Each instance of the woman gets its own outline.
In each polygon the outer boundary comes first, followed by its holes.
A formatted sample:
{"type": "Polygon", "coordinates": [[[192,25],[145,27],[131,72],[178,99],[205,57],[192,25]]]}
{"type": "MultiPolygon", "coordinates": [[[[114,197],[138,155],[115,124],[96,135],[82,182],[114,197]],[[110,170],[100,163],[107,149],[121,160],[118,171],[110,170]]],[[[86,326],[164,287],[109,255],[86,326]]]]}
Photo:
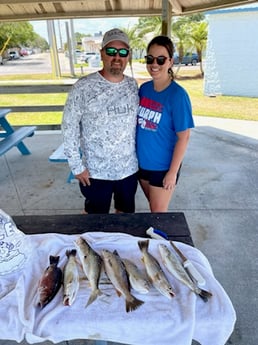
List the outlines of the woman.
{"type": "Polygon", "coordinates": [[[147,56],[145,56],[148,71],[152,78],[152,80],[142,84],[139,91],[140,101],[137,123],[137,152],[139,164],[139,181],[145,195],[148,200],[151,212],[166,212],[177,182],[183,158],[186,150],[190,135],[190,128],[194,127],[191,104],[189,97],[186,91],[178,84],[174,80],[172,69],[174,48],[172,41],[167,36],[157,36],[151,40],[147,48],[147,56]]]}

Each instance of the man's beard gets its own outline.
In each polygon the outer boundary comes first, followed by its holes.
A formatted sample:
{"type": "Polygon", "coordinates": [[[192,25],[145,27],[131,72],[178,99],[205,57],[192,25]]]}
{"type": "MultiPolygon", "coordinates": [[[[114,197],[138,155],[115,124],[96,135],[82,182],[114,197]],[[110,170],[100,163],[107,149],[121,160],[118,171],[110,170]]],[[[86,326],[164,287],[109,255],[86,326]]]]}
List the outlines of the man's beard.
{"type": "Polygon", "coordinates": [[[115,67],[111,66],[110,69],[110,73],[115,76],[122,74],[123,72],[121,67],[115,67]]]}

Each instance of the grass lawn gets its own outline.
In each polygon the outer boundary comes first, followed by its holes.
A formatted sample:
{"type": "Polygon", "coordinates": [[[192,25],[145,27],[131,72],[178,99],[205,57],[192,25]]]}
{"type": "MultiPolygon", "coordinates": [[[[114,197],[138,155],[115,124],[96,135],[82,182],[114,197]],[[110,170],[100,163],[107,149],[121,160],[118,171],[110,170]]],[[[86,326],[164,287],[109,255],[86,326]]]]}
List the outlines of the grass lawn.
{"type": "MultiPolygon", "coordinates": [[[[194,115],[226,118],[258,121],[258,98],[238,97],[223,96],[209,97],[203,95],[203,79],[199,77],[196,71],[181,70],[176,81],[187,90],[191,99],[194,115]]],[[[0,106],[5,107],[19,106],[34,105],[64,105],[67,95],[63,94],[21,95],[13,95],[0,95],[0,106]]],[[[50,113],[10,113],[9,120],[12,125],[53,125],[61,123],[62,116],[62,112],[50,113]]],[[[26,75],[18,75],[8,78],[8,81],[17,81],[17,84],[26,83],[26,80],[40,80],[40,83],[61,83],[61,80],[51,80],[51,75],[34,75],[30,76],[26,75]]],[[[141,84],[144,80],[140,78],[137,83],[141,84]]],[[[0,75],[0,85],[4,79],[0,75]]],[[[147,73],[142,76],[147,76],[147,73]]]]}

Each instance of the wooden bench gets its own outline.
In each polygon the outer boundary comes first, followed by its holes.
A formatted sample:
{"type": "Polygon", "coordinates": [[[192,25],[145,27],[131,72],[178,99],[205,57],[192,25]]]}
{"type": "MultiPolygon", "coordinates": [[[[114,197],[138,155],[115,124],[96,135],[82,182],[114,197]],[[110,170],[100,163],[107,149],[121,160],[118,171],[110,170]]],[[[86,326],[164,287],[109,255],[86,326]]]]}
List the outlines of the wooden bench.
{"type": "Polygon", "coordinates": [[[3,138],[0,142],[0,156],[5,154],[7,151],[16,146],[24,156],[30,154],[30,152],[23,142],[24,139],[33,135],[37,127],[35,126],[25,126],[21,127],[16,130],[12,127],[6,118],[6,116],[12,111],[9,107],[4,109],[0,109],[0,125],[3,129],[4,131],[0,133],[0,137],[3,138]]]}
{"type": "MultiPolygon", "coordinates": [[[[67,164],[67,159],[64,153],[64,144],[62,143],[49,157],[49,161],[52,162],[58,163],[62,163],[66,162],[67,164]]],[[[71,183],[72,180],[75,180],[75,178],[72,172],[70,172],[68,176],[67,181],[69,183],[71,183]]]]}

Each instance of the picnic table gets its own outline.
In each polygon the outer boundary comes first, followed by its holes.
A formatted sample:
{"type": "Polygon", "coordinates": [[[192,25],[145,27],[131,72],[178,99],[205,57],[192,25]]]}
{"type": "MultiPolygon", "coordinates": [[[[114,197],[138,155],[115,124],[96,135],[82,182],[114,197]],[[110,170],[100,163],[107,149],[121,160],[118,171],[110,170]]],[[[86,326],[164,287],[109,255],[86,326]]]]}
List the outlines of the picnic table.
{"type": "Polygon", "coordinates": [[[128,214],[124,213],[120,214],[103,214],[93,215],[95,214],[82,215],[78,214],[74,215],[52,215],[42,216],[38,215],[22,216],[14,216],[13,218],[18,228],[27,234],[48,233],[78,234],[90,231],[119,232],[130,234],[135,236],[146,237],[146,231],[150,226],[163,231],[168,235],[169,239],[182,242],[194,246],[190,231],[184,214],[183,212],[174,212],[170,213],[138,213],[128,214]]]}
{"type": "Polygon", "coordinates": [[[26,155],[30,154],[30,152],[23,142],[23,141],[26,137],[30,137],[35,134],[34,133],[36,129],[36,126],[23,126],[17,129],[14,129],[6,117],[12,111],[10,108],[0,109],[0,126],[3,130],[0,134],[0,156],[5,154],[7,151],[16,146],[18,149],[22,154],[22,155],[26,155]]]}
{"type": "MultiPolygon", "coordinates": [[[[96,345],[102,345],[109,341],[120,343],[137,345],[142,344],[150,345],[163,344],[192,345],[192,338],[204,345],[210,345],[211,338],[214,345],[224,344],[232,332],[235,321],[235,312],[226,293],[214,277],[208,262],[204,255],[194,247],[190,231],[183,212],[172,212],[170,213],[100,214],[79,215],[48,215],[12,216],[16,226],[26,234],[25,248],[32,243],[34,249],[23,272],[7,278],[1,277],[0,286],[2,293],[0,313],[9,316],[0,320],[1,338],[20,342],[25,338],[30,344],[45,341],[56,343],[64,341],[68,342],[78,339],[93,339],[96,345]],[[123,297],[118,297],[112,285],[105,280],[101,280],[100,287],[105,293],[85,309],[85,304],[89,297],[90,291],[88,283],[80,280],[80,288],[74,304],[69,307],[62,305],[62,291],[42,310],[35,310],[35,297],[38,280],[47,264],[49,254],[60,255],[60,267],[64,267],[66,250],[71,249],[75,240],[81,234],[98,252],[102,249],[117,250],[122,257],[134,259],[139,265],[143,265],[137,242],[147,237],[146,231],[150,226],[164,231],[183,253],[197,266],[206,279],[206,289],[212,291],[212,298],[206,303],[188,288],[175,279],[170,280],[177,294],[171,301],[153,288],[146,294],[137,294],[133,289],[132,293],[145,303],[134,312],[126,313],[123,297]],[[13,277],[16,281],[14,290],[10,290],[13,277]]],[[[149,239],[151,252],[158,258],[158,242],[170,244],[165,240],[149,239]]]]}

